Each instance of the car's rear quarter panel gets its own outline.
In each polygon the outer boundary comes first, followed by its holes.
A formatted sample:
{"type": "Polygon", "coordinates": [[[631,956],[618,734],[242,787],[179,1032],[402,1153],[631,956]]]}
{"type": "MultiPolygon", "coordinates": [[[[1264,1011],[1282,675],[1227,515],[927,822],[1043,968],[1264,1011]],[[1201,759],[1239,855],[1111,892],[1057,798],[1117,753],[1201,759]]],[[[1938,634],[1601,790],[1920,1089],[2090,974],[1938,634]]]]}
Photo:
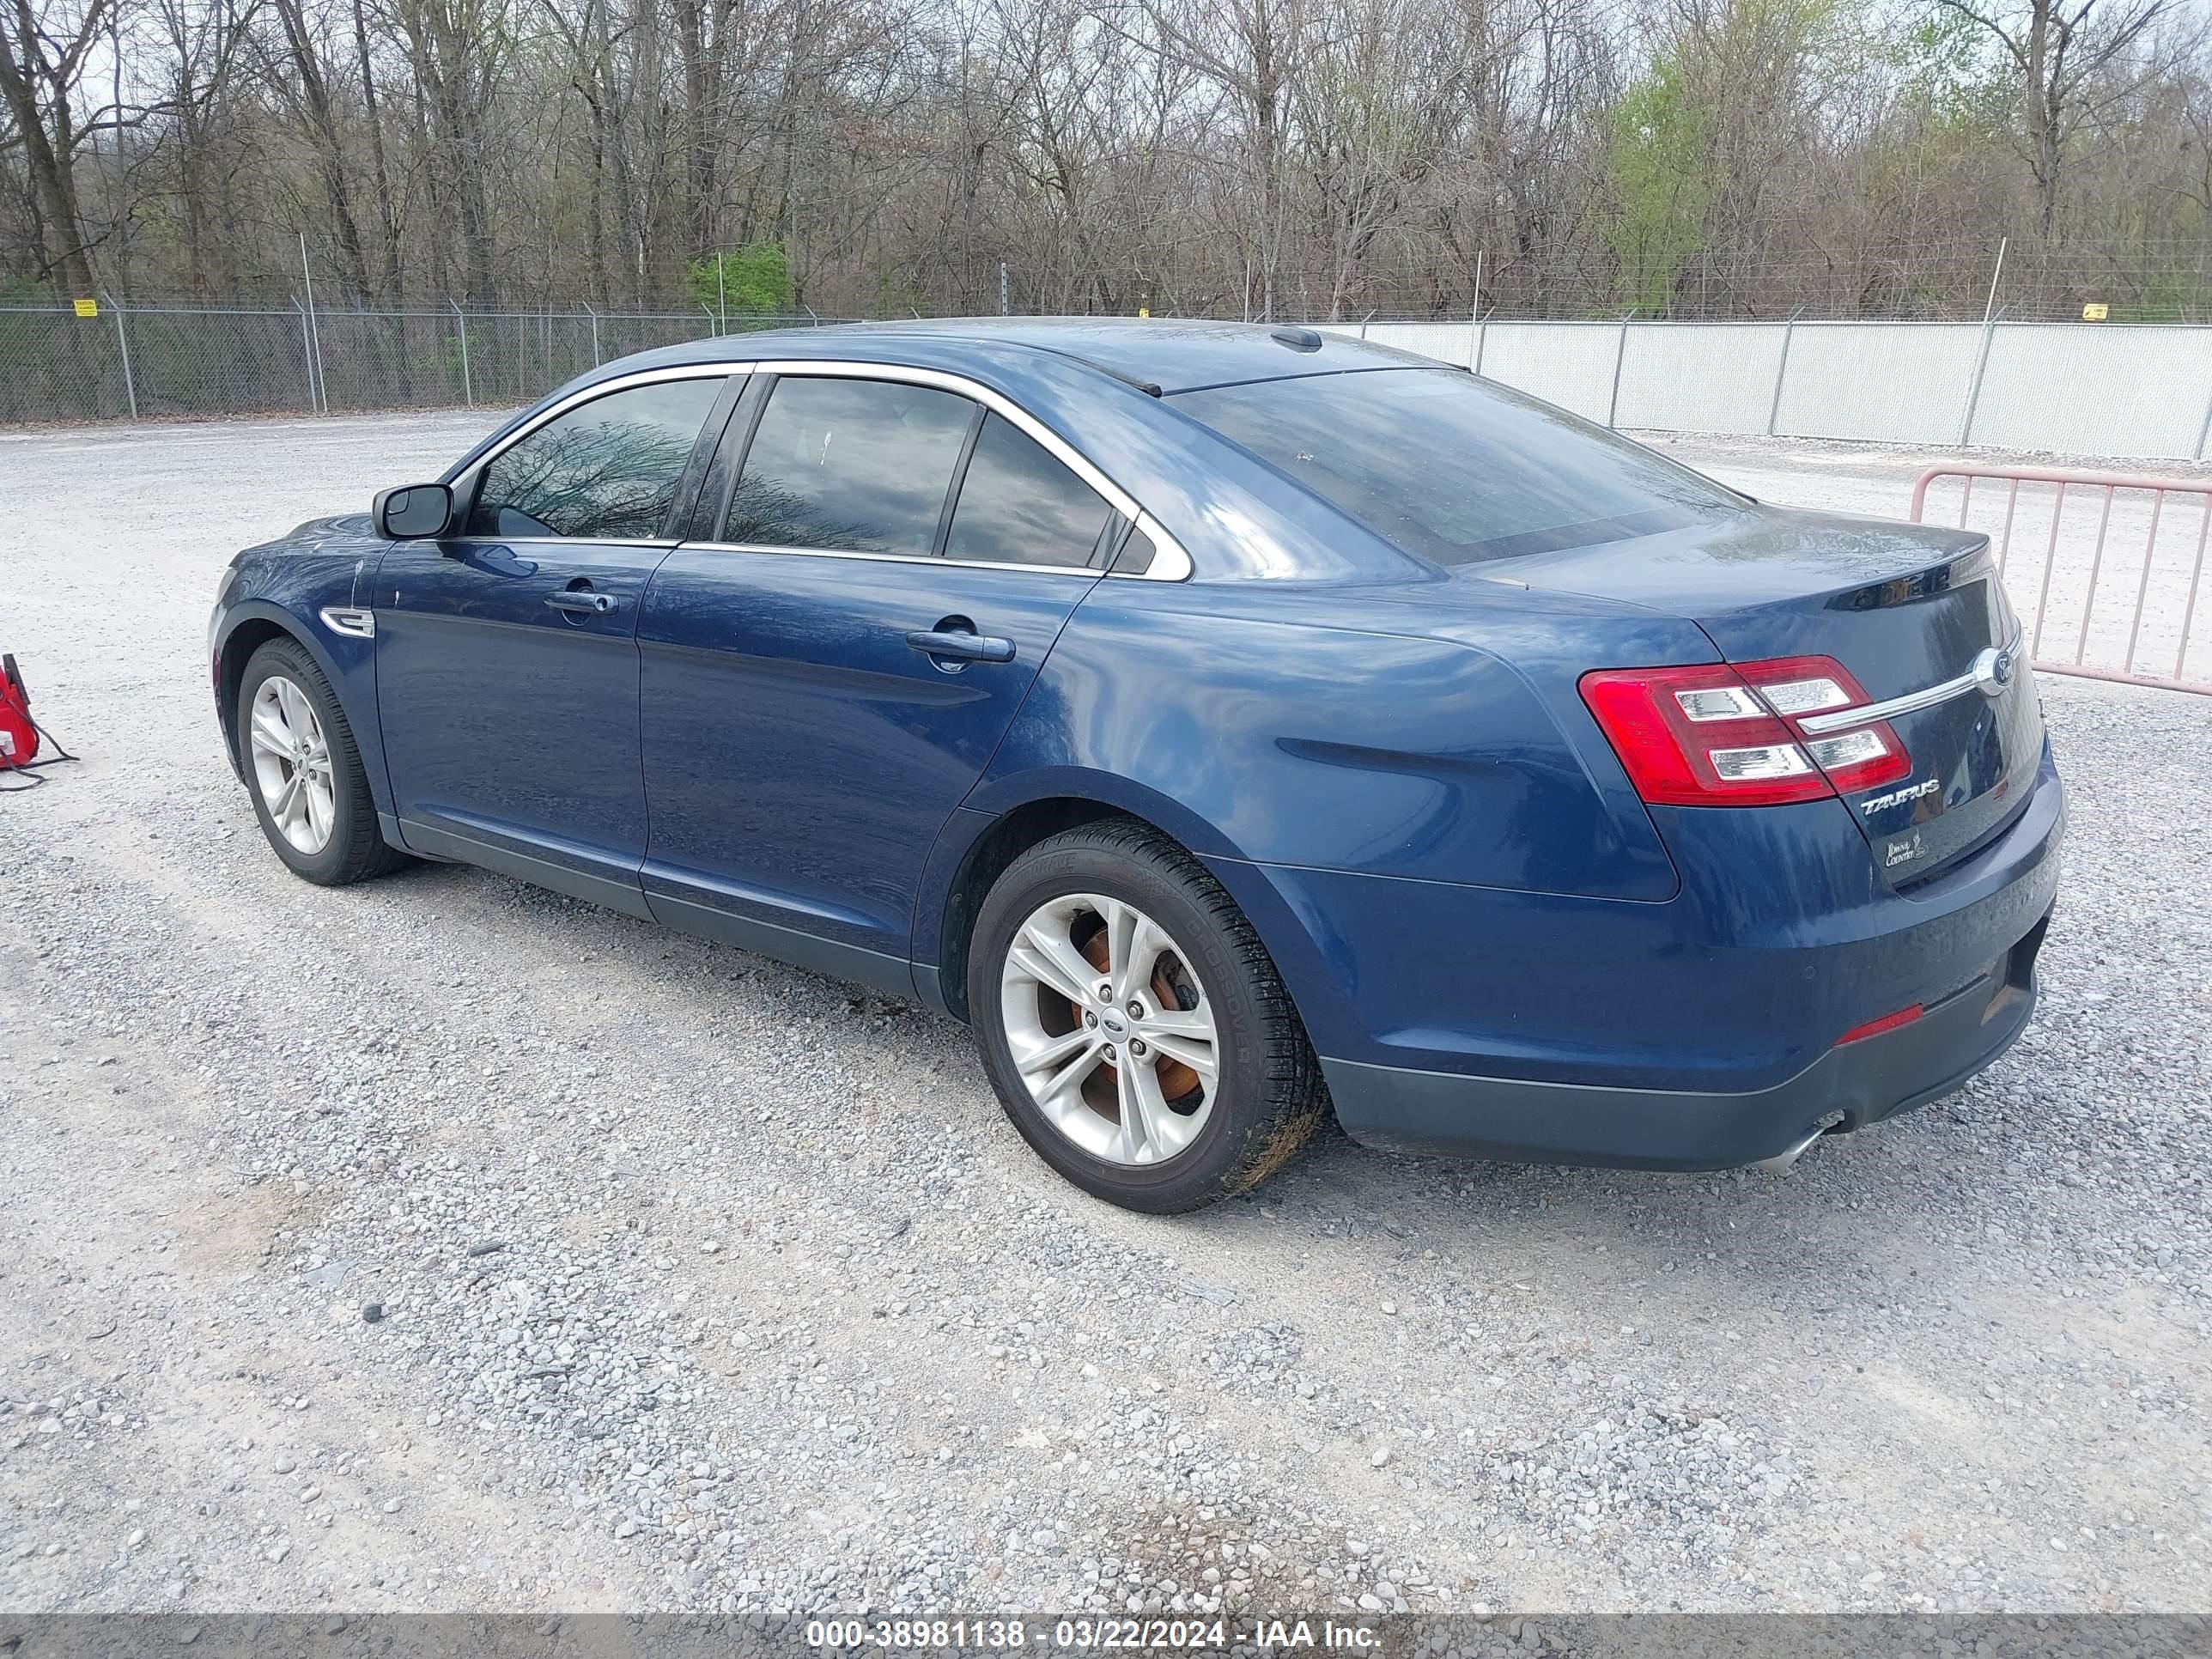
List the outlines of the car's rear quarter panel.
{"type": "MultiPolygon", "coordinates": [[[[1572,700],[1572,662],[1711,652],[1695,629],[1673,621],[1507,591],[1452,606],[1447,636],[1419,633],[1416,608],[1363,605],[1337,585],[1108,582],[1079,606],[923,884],[935,904],[969,840],[993,818],[1031,801],[1062,796],[1098,801],[1153,821],[1205,860],[1252,916],[1325,1053],[1362,1049],[1426,1001],[1449,995],[1464,1016],[1480,1004],[1483,972],[1511,979],[1515,958],[1547,948],[1545,895],[1563,915],[1595,902],[1636,912],[1663,908],[1680,882],[1648,813],[1594,730],[1595,750],[1506,649],[1562,677],[1572,700]],[[1488,916],[1480,933],[1424,931],[1424,919],[1467,903],[1488,916]],[[1461,951],[1482,957],[1484,971],[1463,972],[1461,951]]],[[[919,919],[924,952],[943,927],[939,913],[919,919]]]]}

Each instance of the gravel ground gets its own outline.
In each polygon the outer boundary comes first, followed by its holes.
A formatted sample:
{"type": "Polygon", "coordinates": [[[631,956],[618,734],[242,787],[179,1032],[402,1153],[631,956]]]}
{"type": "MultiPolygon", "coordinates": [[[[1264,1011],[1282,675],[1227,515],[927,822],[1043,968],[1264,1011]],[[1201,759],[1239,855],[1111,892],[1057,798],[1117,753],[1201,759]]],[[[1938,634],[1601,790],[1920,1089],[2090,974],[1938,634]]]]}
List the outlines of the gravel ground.
{"type": "MultiPolygon", "coordinates": [[[[1145,1219],[1096,1204],[1052,1177],[1000,1119],[960,1030],[908,1006],[468,870],[430,866],[337,893],[297,883],[270,856],[216,747],[201,638],[216,573],[234,547],[439,465],[483,425],[481,415],[0,435],[0,620],[50,725],[86,759],[0,810],[0,1602],[19,1609],[946,1608],[2193,1610],[2212,1580],[2212,699],[2047,679],[2045,690],[2075,815],[2041,1016],[2015,1053],[1960,1094],[1872,1133],[1822,1144],[1788,1176],[1659,1176],[1395,1159],[1328,1137],[1256,1195],[1183,1220],[1145,1219]]],[[[1797,444],[1729,447],[1774,499],[1819,500],[1842,472],[1797,444]]]]}

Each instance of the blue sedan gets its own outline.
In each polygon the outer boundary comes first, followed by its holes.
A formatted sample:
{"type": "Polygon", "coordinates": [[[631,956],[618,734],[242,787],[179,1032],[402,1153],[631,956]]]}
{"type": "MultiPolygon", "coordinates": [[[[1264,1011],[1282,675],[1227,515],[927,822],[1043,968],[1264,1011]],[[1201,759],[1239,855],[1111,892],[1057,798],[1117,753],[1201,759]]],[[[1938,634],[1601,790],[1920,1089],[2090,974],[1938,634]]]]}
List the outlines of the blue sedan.
{"type": "Polygon", "coordinates": [[[445,474],[239,555],[222,583],[210,641],[223,738],[275,854],[309,882],[349,884],[416,859],[460,861],[908,998],[968,1024],[1007,1116],[1044,1159],[1090,1193],[1140,1211],[1182,1212],[1249,1188],[1285,1161],[1327,1111],[1372,1146],[1675,1170],[1773,1163],[1958,1087],[2022,1030],[2058,877],[2063,803],[2013,615],[1980,535],[1767,507],[1555,408],[1436,362],[1297,328],[1042,319],[863,326],[709,340],[603,366],[508,423],[445,474]]]}

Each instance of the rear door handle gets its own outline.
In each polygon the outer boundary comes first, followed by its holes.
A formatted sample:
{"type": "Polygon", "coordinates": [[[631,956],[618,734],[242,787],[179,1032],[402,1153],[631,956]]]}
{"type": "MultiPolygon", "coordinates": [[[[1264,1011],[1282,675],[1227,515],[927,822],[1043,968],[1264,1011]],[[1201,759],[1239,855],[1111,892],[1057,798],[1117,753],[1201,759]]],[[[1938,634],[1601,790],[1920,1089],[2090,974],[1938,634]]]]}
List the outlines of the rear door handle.
{"type": "Polygon", "coordinates": [[[549,594],[544,601],[548,606],[566,612],[597,615],[610,614],[617,608],[618,601],[614,596],[600,592],[563,591],[549,594]]]}
{"type": "Polygon", "coordinates": [[[933,629],[910,631],[904,636],[909,646],[935,659],[1005,663],[1015,660],[1016,648],[1013,641],[1001,637],[979,635],[967,631],[933,629]]]}

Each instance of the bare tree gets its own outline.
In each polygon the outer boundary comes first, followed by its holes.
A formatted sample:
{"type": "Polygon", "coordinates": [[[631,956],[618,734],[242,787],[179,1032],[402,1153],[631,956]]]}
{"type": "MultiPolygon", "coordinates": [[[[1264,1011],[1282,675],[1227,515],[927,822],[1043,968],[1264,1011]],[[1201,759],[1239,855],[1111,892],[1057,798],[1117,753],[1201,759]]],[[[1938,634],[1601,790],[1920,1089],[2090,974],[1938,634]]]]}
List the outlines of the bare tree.
{"type": "Polygon", "coordinates": [[[497,301],[497,261],[490,194],[494,157],[490,138],[492,111],[512,43],[508,0],[392,0],[391,14],[408,44],[416,95],[441,189],[439,207],[459,249],[460,289],[471,301],[489,307],[497,301]]]}
{"type": "Polygon", "coordinates": [[[1234,109],[1243,141],[1242,161],[1256,185],[1256,199],[1242,237],[1256,255],[1257,316],[1270,319],[1277,314],[1277,285],[1287,225],[1288,128],[1291,94],[1326,38],[1313,12],[1314,0],[1139,0],[1148,33],[1137,37],[1202,76],[1234,109]]]}
{"type": "MultiPolygon", "coordinates": [[[[266,55],[266,73],[278,96],[290,106],[313,145],[323,186],[323,209],[333,234],[344,296],[359,302],[372,292],[365,245],[356,214],[343,124],[326,56],[331,40],[327,17],[319,7],[311,12],[311,0],[267,0],[281,27],[281,46],[266,55]]],[[[162,0],[172,11],[182,11],[176,0],[162,0]]]]}
{"type": "Polygon", "coordinates": [[[2158,24],[2178,9],[2178,0],[2029,0],[2010,8],[1984,9],[1971,0],[1938,0],[1939,5],[1972,23],[2001,46],[2018,76],[2023,121],[2021,151],[2036,184],[2040,234],[2047,243],[2056,229],[2069,143],[2085,126],[2100,119],[2154,68],[2143,49],[2154,42],[2158,24]]]}
{"type": "MultiPolygon", "coordinates": [[[[40,243],[40,271],[76,295],[91,295],[94,286],[75,170],[81,147],[102,124],[101,116],[82,121],[76,104],[91,55],[112,22],[114,0],[9,0],[0,14],[0,100],[5,100],[23,155],[33,198],[40,243]]],[[[110,124],[119,112],[111,109],[100,112],[110,124]]]]}
{"type": "MultiPolygon", "coordinates": [[[[1978,315],[1997,239],[2013,237],[2007,300],[2054,313],[2091,295],[2140,316],[2212,316],[2212,54],[2182,0],[1906,0],[1925,10],[1877,15],[1811,0],[0,0],[0,276],[11,292],[194,292],[283,304],[298,296],[301,230],[319,291],[373,306],[666,308],[672,324],[615,329],[607,351],[679,335],[715,252],[769,243],[770,304],[848,314],[997,309],[1002,267],[1015,307],[1297,317],[1606,313],[1644,303],[1688,315],[1978,315]]],[[[524,385],[506,366],[559,356],[550,326],[477,322],[469,339],[478,382],[524,385]]],[[[388,374],[438,373],[452,324],[380,334],[388,374]]]]}

